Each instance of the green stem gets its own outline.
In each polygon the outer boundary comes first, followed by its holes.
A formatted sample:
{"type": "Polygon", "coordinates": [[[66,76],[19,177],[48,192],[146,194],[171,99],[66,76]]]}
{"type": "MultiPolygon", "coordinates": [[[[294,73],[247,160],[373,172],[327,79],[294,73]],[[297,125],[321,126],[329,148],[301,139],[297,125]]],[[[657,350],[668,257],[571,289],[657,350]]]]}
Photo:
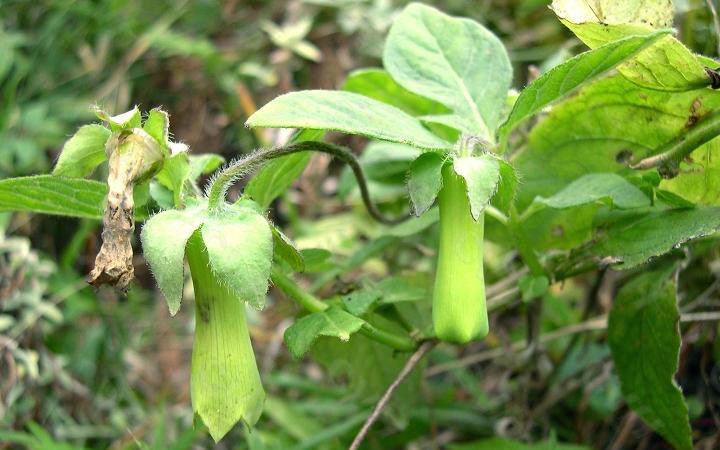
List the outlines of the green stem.
{"type": "Polygon", "coordinates": [[[679,172],[679,166],[683,159],[684,159],[700,146],[720,135],[720,110],[701,120],[686,132],[667,144],[661,147],[658,154],[645,158],[630,166],[632,169],[645,170],[653,168],[657,168],[661,176],[665,178],[674,178],[679,172]]]}
{"type": "MultiPolygon", "coordinates": [[[[290,298],[295,301],[306,310],[314,313],[323,311],[329,307],[329,305],[303,290],[296,282],[276,268],[274,267],[271,273],[271,279],[273,283],[290,298]]],[[[417,348],[417,342],[408,337],[385,331],[377,328],[368,322],[365,322],[360,330],[362,334],[369,338],[399,351],[411,351],[417,348]]]]}
{"type": "Polygon", "coordinates": [[[384,224],[396,224],[406,220],[409,216],[393,219],[386,218],[371,201],[366,176],[357,158],[348,149],[319,141],[303,141],[283,147],[278,147],[255,152],[233,163],[220,172],[213,180],[208,190],[208,209],[211,214],[217,212],[223,205],[226,192],[229,187],[235,180],[260,167],[268,161],[272,159],[296,153],[308,151],[315,151],[332,155],[349,165],[358,183],[363,201],[368,211],[373,218],[384,224]]]}

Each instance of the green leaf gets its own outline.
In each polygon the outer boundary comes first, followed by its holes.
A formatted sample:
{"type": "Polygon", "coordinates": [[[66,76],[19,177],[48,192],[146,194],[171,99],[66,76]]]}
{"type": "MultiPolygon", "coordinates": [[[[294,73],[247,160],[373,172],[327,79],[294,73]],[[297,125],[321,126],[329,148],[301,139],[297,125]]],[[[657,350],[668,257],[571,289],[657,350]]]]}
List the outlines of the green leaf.
{"type": "Polygon", "coordinates": [[[291,352],[296,358],[300,358],[308,351],[315,340],[319,336],[336,337],[343,341],[348,341],[351,335],[359,330],[365,322],[363,320],[337,307],[329,307],[326,310],[308,315],[300,319],[287,329],[284,334],[284,339],[291,352]]]}
{"type": "Polygon", "coordinates": [[[497,190],[500,180],[500,164],[498,159],[488,154],[478,156],[454,158],[453,165],[455,173],[463,178],[467,187],[467,193],[470,204],[472,217],[476,222],[480,219],[484,210],[497,190]]]}
{"type": "Polygon", "coordinates": [[[300,253],[305,263],[305,271],[313,273],[316,272],[322,272],[334,266],[332,259],[332,253],[325,249],[317,248],[308,248],[300,250],[300,253]]]}
{"type": "Polygon", "coordinates": [[[337,91],[308,90],[290,93],[277,97],[254,113],[247,121],[247,125],[251,127],[292,128],[302,128],[330,130],[351,134],[361,135],[387,141],[403,143],[427,149],[450,149],[453,145],[437,137],[424,128],[420,122],[406,113],[394,107],[361,95],[349,92],[337,91]]]}
{"type": "Polygon", "coordinates": [[[604,237],[592,246],[592,251],[612,262],[616,262],[621,269],[631,268],[645,262],[651,258],[661,255],[690,240],[705,236],[717,232],[720,227],[720,207],[703,207],[701,208],[668,210],[651,213],[642,214],[635,218],[618,222],[610,226],[604,237]]]}
{"type": "MultiPolygon", "coordinates": [[[[551,6],[563,23],[591,48],[595,48],[605,44],[631,35],[648,34],[657,29],[666,29],[671,27],[674,12],[672,2],[661,0],[634,0],[630,2],[614,0],[602,0],[591,6],[586,2],[567,0],[555,0],[551,6]]],[[[656,43],[638,54],[618,68],[620,73],[636,84],[653,89],[672,91],[684,91],[701,87],[708,84],[703,65],[696,56],[673,36],[665,36],[656,43]]]]}
{"type": "Polygon", "coordinates": [[[498,159],[499,164],[500,178],[496,194],[493,198],[493,204],[497,206],[500,210],[508,213],[513,205],[516,195],[519,182],[515,169],[511,164],[504,160],[498,159]]]}
{"type": "Polygon", "coordinates": [[[168,113],[159,108],[154,108],[149,113],[142,127],[148,134],[154,138],[163,149],[167,149],[169,142],[169,118],[168,113]]]}
{"type": "Polygon", "coordinates": [[[374,288],[368,289],[359,289],[343,296],[342,297],[343,304],[346,310],[355,316],[361,316],[368,312],[373,305],[379,300],[382,295],[380,291],[374,288]]]}
{"type": "MultiPolygon", "coordinates": [[[[522,178],[518,199],[521,208],[525,207],[537,196],[550,196],[584,174],[596,172],[616,172],[627,169],[628,161],[637,161],[657,153],[663,145],[685,131],[688,125],[720,107],[720,93],[706,88],[679,93],[674,93],[640,88],[619,74],[595,82],[585,87],[575,96],[554,107],[550,114],[533,129],[529,136],[527,147],[514,159],[514,163],[522,178]]],[[[711,183],[707,176],[695,176],[695,181],[702,183],[711,183]]],[[[699,154],[708,147],[703,146],[696,150],[699,154]]]]}
{"type": "Polygon", "coordinates": [[[534,276],[530,274],[525,274],[519,281],[518,286],[520,290],[523,301],[527,302],[535,298],[544,296],[548,289],[550,284],[548,278],[544,276],[534,276]]]}
{"type": "Polygon", "coordinates": [[[602,202],[615,207],[623,209],[639,208],[650,205],[650,200],[643,192],[619,175],[608,173],[596,173],[585,175],[572,182],[555,195],[547,198],[537,197],[534,202],[553,208],[563,209],[596,202],[602,202]]]}
{"type": "Polygon", "coordinates": [[[182,152],[164,160],[162,168],[156,175],[158,182],[173,192],[174,203],[176,207],[180,206],[182,202],[182,196],[185,182],[190,178],[191,170],[189,159],[187,153],[182,152]]]}
{"type": "Polygon", "coordinates": [[[194,180],[198,179],[201,175],[205,175],[210,173],[217,169],[225,162],[225,158],[220,155],[212,153],[205,153],[207,154],[193,155],[189,155],[190,167],[190,178],[194,180]]]}
{"type": "Polygon", "coordinates": [[[450,17],[431,7],[417,3],[412,3],[406,7],[393,23],[386,42],[383,57],[384,66],[395,80],[407,89],[448,106],[454,113],[467,121],[469,129],[462,131],[477,135],[489,141],[493,140],[512,79],[512,68],[507,54],[500,40],[479,24],[469,19],[450,17]]]}
{"type": "Polygon", "coordinates": [[[274,256],[278,257],[287,262],[294,271],[301,272],[305,270],[305,263],[302,254],[297,249],[291,240],[278,228],[274,224],[270,224],[273,235],[274,251],[274,256]]]}
{"type": "Polygon", "coordinates": [[[502,438],[491,438],[473,442],[460,444],[452,444],[448,446],[449,450],[591,450],[586,446],[571,444],[558,443],[554,441],[549,441],[537,443],[528,443],[502,438]]]}
{"type": "Polygon", "coordinates": [[[104,211],[105,196],[107,195],[107,188],[106,184],[90,180],[60,177],[49,175],[41,175],[0,180],[0,211],[22,211],[74,217],[94,219],[98,220],[102,218],[104,211]]]}
{"type": "Polygon", "coordinates": [[[111,135],[111,131],[101,125],[95,124],[82,126],[64,145],[62,151],[56,164],[53,170],[53,175],[60,176],[83,178],[91,174],[95,167],[107,159],[105,148],[105,144],[111,135]]]}
{"type": "Polygon", "coordinates": [[[154,276],[158,286],[165,297],[172,317],[176,314],[181,305],[184,282],[184,265],[186,244],[194,232],[202,225],[204,214],[199,208],[190,208],[183,210],[168,210],[155,215],[144,224],[141,234],[141,239],[144,256],[154,276]]]}
{"type": "Polygon", "coordinates": [[[645,422],[678,450],[693,450],[691,430],[688,419],[688,410],[681,391],[673,378],[678,369],[678,360],[680,347],[679,318],[675,286],[670,276],[674,269],[673,265],[655,271],[642,273],[623,286],[615,299],[608,321],[608,340],[624,397],[628,404],[645,422]]]}
{"type": "Polygon", "coordinates": [[[212,270],[222,284],[226,285],[236,297],[258,309],[264,307],[273,254],[273,238],[269,224],[262,215],[249,208],[229,208],[222,217],[208,217],[202,228],[202,238],[207,249],[212,270]]]}
{"type": "MultiPolygon", "coordinates": [[[[720,205],[720,158],[716,155],[720,155],[720,139],[716,138],[693,152],[691,158],[686,158],[679,164],[680,175],[670,179],[663,179],[660,184],[660,188],[680,196],[690,202],[707,205],[720,205]]],[[[668,194],[662,194],[658,190],[658,195],[668,194]]]]}
{"type": "MultiPolygon", "coordinates": [[[[244,194],[250,197],[264,209],[268,208],[274,199],[281,195],[304,170],[312,155],[312,152],[301,152],[272,160],[256,173],[248,183],[245,189],[244,194]]],[[[307,129],[301,131],[292,139],[293,143],[311,140],[322,140],[323,131],[307,129]]]]}
{"type": "Polygon", "coordinates": [[[108,113],[96,106],[92,108],[97,117],[104,121],[108,122],[110,128],[113,132],[117,132],[128,129],[140,127],[141,123],[141,114],[137,106],[134,106],[133,109],[121,114],[114,116],[110,116],[108,113]]]}
{"type": "Polygon", "coordinates": [[[414,116],[437,114],[448,110],[443,105],[413,93],[401,86],[392,78],[388,72],[382,69],[360,69],[350,73],[343,86],[343,90],[363,95],[396,107],[414,116]]]}
{"type": "Polygon", "coordinates": [[[501,128],[501,134],[506,135],[518,124],[548,105],[568,94],[578,87],[602,75],[620,63],[635,55],[669,32],[664,30],[642,36],[632,36],[615,41],[593,50],[581,54],[555,67],[541,76],[522,91],[517,99],[509,116],[501,128]]]}
{"type": "Polygon", "coordinates": [[[442,168],[445,162],[445,158],[439,154],[434,152],[428,152],[420,156],[411,163],[409,173],[407,184],[409,193],[413,208],[413,212],[416,216],[420,216],[432,206],[436,198],[442,187],[442,168]]]}

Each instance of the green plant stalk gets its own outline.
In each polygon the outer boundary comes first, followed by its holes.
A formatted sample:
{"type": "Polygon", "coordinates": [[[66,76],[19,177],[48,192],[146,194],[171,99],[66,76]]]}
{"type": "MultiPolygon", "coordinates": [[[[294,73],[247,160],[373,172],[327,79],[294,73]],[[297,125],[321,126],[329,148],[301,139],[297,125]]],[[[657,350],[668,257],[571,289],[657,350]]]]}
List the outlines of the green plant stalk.
{"type": "Polygon", "coordinates": [[[235,297],[217,281],[209,265],[208,255],[199,231],[196,231],[188,242],[186,250],[195,292],[195,337],[193,345],[191,376],[191,395],[193,410],[203,420],[216,443],[241,419],[250,428],[256,423],[262,412],[265,396],[252,347],[245,316],[245,302],[235,297]]]}
{"type": "Polygon", "coordinates": [[[484,214],[476,222],[471,215],[466,185],[463,179],[455,173],[452,165],[448,164],[442,169],[443,187],[439,193],[440,235],[437,268],[433,295],[432,314],[435,333],[440,340],[463,344],[475,339],[480,339],[487,335],[489,329],[486,305],[483,260],[484,214]]]}
{"type": "MultiPolygon", "coordinates": [[[[289,277],[274,267],[271,273],[271,279],[274,285],[284,292],[287,296],[295,301],[302,307],[310,312],[321,312],[330,306],[304,290],[299,286],[289,277]]],[[[371,339],[388,346],[399,351],[414,351],[417,347],[417,342],[409,337],[396,334],[379,329],[366,321],[361,328],[359,332],[371,339]]]]}
{"type": "Polygon", "coordinates": [[[716,112],[702,119],[685,133],[661,147],[658,154],[643,159],[629,166],[638,170],[645,170],[653,168],[657,168],[661,176],[667,178],[671,178],[675,176],[679,173],[679,166],[681,162],[695,150],[702,145],[719,136],[720,136],[720,112],[716,112]]]}

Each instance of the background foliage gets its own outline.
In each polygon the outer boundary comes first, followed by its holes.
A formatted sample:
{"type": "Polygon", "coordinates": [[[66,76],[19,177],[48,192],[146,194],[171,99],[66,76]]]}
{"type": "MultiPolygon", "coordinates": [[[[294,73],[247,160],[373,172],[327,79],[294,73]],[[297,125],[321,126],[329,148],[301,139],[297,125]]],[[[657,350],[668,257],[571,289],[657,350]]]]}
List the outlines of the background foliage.
{"type": "MultiPolygon", "coordinates": [[[[245,128],[242,123],[260,106],[281,93],[308,88],[363,90],[350,73],[358,67],[380,67],[384,39],[392,20],[406,2],[388,0],[298,1],[6,1],[0,10],[0,174],[2,178],[48,172],[67,137],[94,117],[87,106],[96,103],[113,112],[163,105],[170,114],[174,139],[187,143],[195,156],[212,150],[230,159],[259,146],[286,141],[284,134],[245,128]]],[[[87,219],[75,220],[21,213],[0,215],[0,440],[0,448],[59,449],[207,449],[210,438],[192,427],[188,380],[193,321],[190,307],[171,319],[141,256],[136,256],[137,282],[126,296],[104,289],[94,293],[84,281],[99,246],[98,211],[88,208],[87,219]]],[[[544,344],[540,353],[524,349],[526,300],[546,288],[526,275],[515,253],[498,244],[487,244],[485,265],[493,334],[485,341],[460,349],[441,345],[431,353],[424,374],[417,372],[399,390],[379,426],[369,436],[367,448],[533,449],[540,448],[670,448],[628,408],[639,408],[620,396],[620,382],[641,384],[647,380],[614,369],[609,357],[636,329],[605,333],[604,316],[615,301],[611,322],[620,315],[673,314],[662,265],[626,284],[629,273],[602,270],[556,284],[546,294],[539,328],[544,344]],[[654,310],[635,311],[627,300],[650,291],[654,310]]],[[[403,322],[422,329],[424,298],[432,280],[432,249],[425,242],[436,230],[408,237],[414,230],[380,227],[365,216],[350,174],[324,156],[315,156],[292,188],[270,207],[273,218],[306,252],[306,287],[324,297],[335,297],[361,315],[375,307],[393,308],[403,322]]],[[[274,289],[262,314],[249,311],[252,337],[268,398],[257,432],[245,437],[240,426],[217,447],[239,449],[333,449],[346,447],[376,400],[403,365],[404,358],[358,334],[345,343],[321,337],[304,360],[291,356],[308,348],[285,348],[282,337],[298,310],[274,289]]],[[[473,18],[495,32],[509,50],[517,88],[585,48],[540,0],[436,1],[444,12],[473,18]]],[[[720,346],[715,321],[683,325],[678,380],[687,402],[697,448],[717,448],[720,346]]],[[[390,212],[406,200],[403,185],[407,165],[418,155],[404,147],[333,134],[329,138],[361,152],[374,195],[390,212]]],[[[716,237],[694,243],[677,293],[683,313],[718,309],[718,255],[716,237]]],[[[540,150],[552,143],[555,168],[575,156],[569,146],[576,132],[561,125],[571,115],[584,132],[605,128],[583,113],[608,100],[590,88],[571,100],[573,104],[543,121],[527,139],[540,150]]],[[[678,39],[695,51],[716,58],[718,42],[711,16],[704,0],[676,1],[678,39]]],[[[518,160],[528,197],[518,199],[524,207],[540,194],[552,208],[574,207],[555,191],[578,174],[544,170],[518,160]]],[[[568,249],[584,239],[597,205],[572,209],[576,229],[563,229],[568,249]]],[[[694,202],[717,203],[717,189],[691,191],[680,178],[663,186],[670,192],[690,194],[694,202]]],[[[552,215],[541,211],[533,218],[541,248],[558,230],[552,215]]],[[[595,91],[612,92],[633,106],[621,81],[607,78],[595,91]]],[[[660,94],[648,101],[661,107],[672,129],[676,106],[660,94]]],[[[637,197],[625,189],[609,200],[618,205],[637,206],[637,197]]],[[[606,242],[605,254],[627,250],[633,239],[606,242]]],[[[663,130],[648,126],[647,142],[663,142],[663,130]]],[[[661,377],[673,372],[648,356],[661,377]]],[[[701,225],[696,217],[677,217],[678,224],[701,225]]],[[[420,114],[440,114],[429,101],[420,114]]],[[[291,166],[277,171],[292,176],[291,166]]],[[[622,357],[637,362],[635,352],[622,357]]]]}

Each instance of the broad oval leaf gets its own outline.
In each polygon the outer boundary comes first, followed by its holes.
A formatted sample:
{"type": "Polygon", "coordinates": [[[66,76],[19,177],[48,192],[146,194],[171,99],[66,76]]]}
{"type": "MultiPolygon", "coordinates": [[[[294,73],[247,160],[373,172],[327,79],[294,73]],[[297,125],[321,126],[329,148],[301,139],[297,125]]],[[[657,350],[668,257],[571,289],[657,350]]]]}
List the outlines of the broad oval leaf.
{"type": "Polygon", "coordinates": [[[247,302],[258,310],[264,307],[273,254],[273,239],[270,227],[266,219],[261,215],[249,208],[228,208],[221,216],[209,217],[202,227],[202,238],[207,249],[211,268],[220,282],[228,287],[239,300],[247,302]]]}
{"type": "Polygon", "coordinates": [[[417,3],[412,3],[406,7],[393,23],[386,42],[383,57],[384,66],[398,83],[411,91],[441,103],[450,108],[467,123],[470,129],[465,131],[490,141],[494,140],[495,133],[512,79],[512,68],[506,51],[499,39],[481,25],[469,19],[451,17],[431,7],[417,3]]]}
{"type": "Polygon", "coordinates": [[[304,316],[287,329],[284,334],[284,339],[289,349],[296,358],[302,357],[310,348],[317,337],[321,336],[336,337],[343,341],[348,341],[351,335],[359,330],[364,325],[365,321],[345,311],[338,307],[332,306],[323,311],[304,316]]]}
{"type": "Polygon", "coordinates": [[[426,149],[450,149],[452,144],[439,138],[423,127],[419,121],[401,110],[389,105],[355,93],[340,91],[308,90],[289,93],[277,97],[250,116],[246,124],[251,127],[294,128],[331,130],[351,134],[361,135],[387,141],[403,143],[426,149]]]}
{"type": "Polygon", "coordinates": [[[500,163],[497,158],[488,154],[477,156],[454,158],[453,165],[455,173],[463,178],[466,184],[468,197],[470,204],[472,217],[476,221],[480,220],[482,214],[485,208],[488,204],[497,190],[500,180],[500,163]]]}
{"type": "Polygon", "coordinates": [[[442,176],[442,168],[445,162],[445,158],[440,154],[433,152],[428,152],[415,159],[410,165],[407,186],[413,208],[413,212],[416,216],[420,216],[432,206],[443,185],[442,176]]]}
{"type": "Polygon", "coordinates": [[[183,210],[168,210],[155,215],[144,224],[141,234],[141,239],[144,256],[154,276],[158,286],[165,297],[172,317],[176,314],[181,305],[184,282],[184,265],[186,244],[194,232],[201,226],[204,214],[199,208],[190,208],[183,210]]]}
{"type": "Polygon", "coordinates": [[[655,42],[670,31],[661,31],[641,36],[631,36],[617,41],[611,42],[603,46],[581,54],[551,69],[524,89],[516,101],[510,114],[501,129],[501,134],[505,135],[523,120],[539,111],[546,106],[566,95],[581,85],[602,75],[620,63],[635,55],[655,42]]]}
{"type": "Polygon", "coordinates": [[[678,326],[679,316],[675,286],[670,277],[673,270],[673,265],[653,271],[643,273],[633,279],[622,288],[615,299],[608,321],[608,340],[624,397],[630,407],[646,422],[678,450],[693,450],[691,430],[688,419],[688,409],[680,389],[673,378],[678,369],[678,361],[680,346],[680,336],[678,326]]]}
{"type": "Polygon", "coordinates": [[[53,170],[53,175],[82,178],[91,174],[96,167],[107,159],[105,148],[105,144],[111,135],[111,131],[103,126],[98,124],[84,125],[64,144],[62,151],[56,164],[53,170]]]}

